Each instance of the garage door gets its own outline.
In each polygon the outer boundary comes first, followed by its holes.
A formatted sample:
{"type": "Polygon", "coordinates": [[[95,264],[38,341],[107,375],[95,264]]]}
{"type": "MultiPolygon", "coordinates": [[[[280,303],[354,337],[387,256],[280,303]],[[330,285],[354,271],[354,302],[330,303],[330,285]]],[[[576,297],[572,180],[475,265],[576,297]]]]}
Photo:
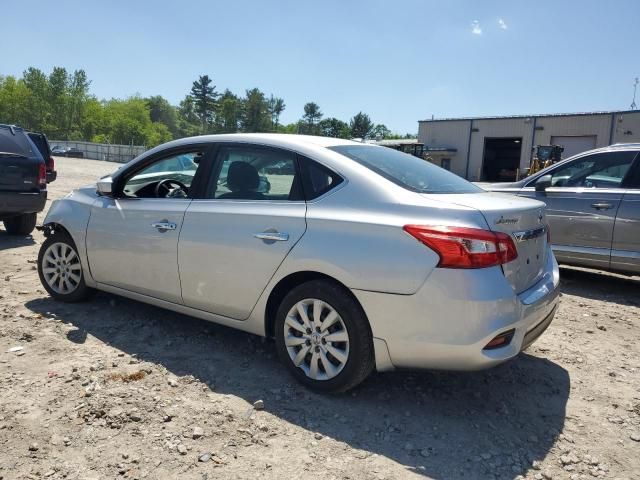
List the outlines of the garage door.
{"type": "Polygon", "coordinates": [[[551,136],[551,143],[554,145],[559,145],[564,147],[564,150],[562,154],[562,158],[565,159],[582,152],[596,148],[596,142],[597,136],[593,135],[594,136],[551,136]]]}

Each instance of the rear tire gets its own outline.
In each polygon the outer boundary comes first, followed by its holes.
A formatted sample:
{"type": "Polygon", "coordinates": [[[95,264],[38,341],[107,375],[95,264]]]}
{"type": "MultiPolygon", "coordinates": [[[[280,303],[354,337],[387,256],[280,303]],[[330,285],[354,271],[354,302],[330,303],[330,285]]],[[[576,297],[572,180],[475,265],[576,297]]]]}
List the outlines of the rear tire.
{"type": "Polygon", "coordinates": [[[283,299],[276,315],[275,325],[276,345],[279,357],[296,379],[311,389],[322,392],[344,392],[362,382],[373,370],[375,363],[372,336],[367,318],[361,307],[348,291],[335,283],[323,279],[305,283],[295,288],[283,299]]]}
{"type": "Polygon", "coordinates": [[[37,220],[37,213],[28,213],[9,218],[3,221],[6,230],[8,234],[25,236],[31,234],[35,228],[37,220]]]}
{"type": "Polygon", "coordinates": [[[66,232],[56,231],[46,239],[40,249],[38,257],[38,274],[42,284],[51,297],[60,301],[72,303],[83,301],[93,293],[93,289],[86,286],[79,255],[74,241],[66,232]]]}

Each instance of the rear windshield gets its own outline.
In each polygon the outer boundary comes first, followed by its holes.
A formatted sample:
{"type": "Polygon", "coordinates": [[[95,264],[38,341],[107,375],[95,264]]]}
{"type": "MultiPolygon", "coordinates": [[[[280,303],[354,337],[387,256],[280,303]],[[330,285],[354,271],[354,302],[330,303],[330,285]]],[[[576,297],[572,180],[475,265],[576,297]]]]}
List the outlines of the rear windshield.
{"type": "Polygon", "coordinates": [[[35,146],[22,129],[5,127],[0,127],[0,153],[7,153],[21,155],[28,158],[38,157],[42,156],[35,150],[35,146]]]}
{"type": "Polygon", "coordinates": [[[341,145],[328,148],[355,161],[394,183],[409,190],[420,193],[476,193],[483,192],[483,190],[460,177],[450,172],[414,156],[400,152],[390,148],[370,145],[341,145]]]}

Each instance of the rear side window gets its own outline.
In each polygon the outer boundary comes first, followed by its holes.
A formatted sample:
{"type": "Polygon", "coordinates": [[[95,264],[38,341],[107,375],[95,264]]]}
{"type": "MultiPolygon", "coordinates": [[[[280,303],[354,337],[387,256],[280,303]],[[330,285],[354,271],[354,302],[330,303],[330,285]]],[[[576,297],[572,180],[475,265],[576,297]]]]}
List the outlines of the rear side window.
{"type": "Polygon", "coordinates": [[[341,145],[328,148],[347,157],[366,167],[386,179],[408,190],[420,193],[433,193],[437,194],[456,193],[480,193],[485,191],[462,178],[415,156],[403,153],[390,148],[370,145],[341,145]]]}
{"type": "Polygon", "coordinates": [[[281,200],[302,200],[302,190],[297,165],[296,156],[293,152],[272,148],[248,145],[221,146],[218,157],[220,163],[219,173],[214,184],[215,190],[208,196],[222,200],[264,200],[268,201],[281,200]]]}
{"type": "Polygon", "coordinates": [[[41,156],[33,143],[22,129],[5,127],[0,127],[0,152],[5,153],[20,155],[28,158],[39,157],[41,156]]]}
{"type": "Polygon", "coordinates": [[[29,137],[38,149],[42,156],[47,160],[50,155],[50,151],[46,137],[42,134],[32,133],[28,133],[29,137]]]}
{"type": "Polygon", "coordinates": [[[299,157],[300,164],[303,174],[303,186],[306,200],[312,200],[317,198],[332,189],[343,181],[342,177],[329,169],[318,163],[305,157],[299,157]]]}

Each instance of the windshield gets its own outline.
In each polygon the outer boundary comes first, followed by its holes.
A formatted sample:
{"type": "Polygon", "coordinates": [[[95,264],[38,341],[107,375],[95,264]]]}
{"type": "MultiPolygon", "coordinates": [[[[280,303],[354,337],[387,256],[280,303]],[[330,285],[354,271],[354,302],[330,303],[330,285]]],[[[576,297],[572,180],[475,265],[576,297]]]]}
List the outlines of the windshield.
{"type": "Polygon", "coordinates": [[[483,190],[460,177],[450,172],[419,158],[389,148],[369,145],[341,145],[328,148],[355,161],[394,183],[409,190],[420,193],[479,193],[483,190]]]}

